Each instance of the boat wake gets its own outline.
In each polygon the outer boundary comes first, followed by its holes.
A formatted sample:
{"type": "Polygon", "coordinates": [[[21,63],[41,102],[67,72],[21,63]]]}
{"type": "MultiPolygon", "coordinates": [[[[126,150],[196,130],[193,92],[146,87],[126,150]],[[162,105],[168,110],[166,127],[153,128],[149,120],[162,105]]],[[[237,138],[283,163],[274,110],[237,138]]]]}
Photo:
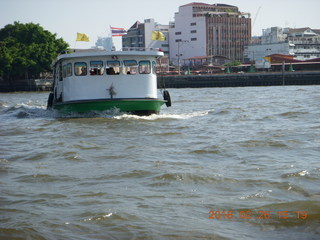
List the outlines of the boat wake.
{"type": "Polygon", "coordinates": [[[114,116],[115,119],[133,119],[150,121],[161,120],[185,120],[197,117],[202,117],[207,115],[211,113],[213,111],[209,110],[206,110],[208,111],[198,111],[187,113],[176,113],[178,114],[172,113],[165,113],[155,114],[148,116],[140,116],[127,114],[123,114],[118,116],[114,116]]]}
{"type": "Polygon", "coordinates": [[[16,106],[10,106],[2,105],[0,109],[0,114],[1,118],[14,118],[18,119],[33,118],[45,118],[49,119],[70,118],[101,118],[121,120],[143,120],[147,121],[176,120],[184,120],[198,117],[202,117],[207,115],[213,112],[212,110],[202,111],[198,111],[186,113],[166,113],[154,114],[147,116],[140,116],[127,113],[120,112],[118,109],[114,109],[106,111],[100,112],[76,113],[72,113],[64,114],[59,112],[55,110],[47,110],[45,106],[31,106],[27,104],[17,104],[16,106]]]}
{"type": "Polygon", "coordinates": [[[26,118],[33,118],[50,117],[53,115],[47,111],[45,106],[30,106],[26,104],[18,104],[14,106],[10,106],[2,105],[0,109],[0,116],[3,118],[19,118],[17,119],[26,118]]]}

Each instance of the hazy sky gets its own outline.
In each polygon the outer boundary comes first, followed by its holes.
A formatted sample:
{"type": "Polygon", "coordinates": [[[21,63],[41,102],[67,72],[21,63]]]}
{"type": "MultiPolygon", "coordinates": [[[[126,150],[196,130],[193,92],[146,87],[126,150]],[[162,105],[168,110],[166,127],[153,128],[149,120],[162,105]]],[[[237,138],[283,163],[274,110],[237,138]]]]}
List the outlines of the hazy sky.
{"type": "MultiPolygon", "coordinates": [[[[106,37],[110,33],[109,26],[130,28],[136,20],[143,22],[143,19],[154,18],[157,23],[166,24],[174,19],[174,13],[178,11],[179,6],[192,2],[192,0],[159,0],[157,1],[149,0],[43,0],[0,0],[0,28],[15,21],[23,23],[38,23],[47,30],[61,37],[73,47],[84,48],[94,46],[98,36],[106,37]],[[90,38],[90,43],[80,42],[75,42],[76,32],[86,33],[90,38]]],[[[208,4],[221,3],[238,6],[241,12],[247,12],[251,13],[252,23],[255,21],[252,32],[253,35],[261,35],[263,29],[275,26],[284,27],[308,27],[320,29],[320,0],[220,0],[214,1],[204,0],[199,2],[210,3],[208,4]]],[[[121,46],[121,37],[113,38],[118,50],[121,46]]]]}

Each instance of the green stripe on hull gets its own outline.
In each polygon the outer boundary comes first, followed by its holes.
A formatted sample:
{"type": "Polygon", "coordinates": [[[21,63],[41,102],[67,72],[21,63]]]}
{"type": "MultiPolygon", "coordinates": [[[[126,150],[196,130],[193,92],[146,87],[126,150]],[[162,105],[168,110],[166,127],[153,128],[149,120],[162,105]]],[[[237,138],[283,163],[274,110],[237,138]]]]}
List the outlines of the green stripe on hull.
{"type": "Polygon", "coordinates": [[[159,99],[123,99],[117,100],[116,98],[111,100],[106,100],[86,101],[82,101],[62,103],[56,103],[53,107],[63,113],[68,113],[73,112],[84,113],[94,111],[105,111],[107,110],[118,109],[122,112],[128,112],[141,115],[148,115],[154,113],[159,113],[161,106],[166,102],[159,99]]]}

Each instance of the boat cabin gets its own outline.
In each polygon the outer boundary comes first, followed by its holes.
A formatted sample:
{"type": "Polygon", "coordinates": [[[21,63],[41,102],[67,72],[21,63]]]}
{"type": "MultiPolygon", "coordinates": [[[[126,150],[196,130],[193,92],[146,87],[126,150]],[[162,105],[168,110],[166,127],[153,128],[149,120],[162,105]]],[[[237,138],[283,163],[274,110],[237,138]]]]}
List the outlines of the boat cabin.
{"type": "Polygon", "coordinates": [[[157,59],[164,55],[158,51],[140,51],[108,52],[100,50],[94,51],[76,51],[72,53],[60,55],[53,64],[54,76],[54,102],[59,102],[63,103],[70,102],[87,100],[110,99],[157,99],[157,82],[156,73],[157,59]]]}

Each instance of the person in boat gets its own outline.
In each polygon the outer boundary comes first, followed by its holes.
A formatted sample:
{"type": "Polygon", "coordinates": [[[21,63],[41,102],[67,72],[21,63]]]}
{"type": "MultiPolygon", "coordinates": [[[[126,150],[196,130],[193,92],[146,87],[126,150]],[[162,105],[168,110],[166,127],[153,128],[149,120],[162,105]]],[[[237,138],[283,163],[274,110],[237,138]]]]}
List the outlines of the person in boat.
{"type": "Polygon", "coordinates": [[[85,66],[84,65],[81,69],[81,75],[83,76],[87,74],[87,70],[85,66]]]}
{"type": "Polygon", "coordinates": [[[111,67],[107,70],[107,74],[110,75],[116,75],[115,71],[113,67],[111,67]]]}

